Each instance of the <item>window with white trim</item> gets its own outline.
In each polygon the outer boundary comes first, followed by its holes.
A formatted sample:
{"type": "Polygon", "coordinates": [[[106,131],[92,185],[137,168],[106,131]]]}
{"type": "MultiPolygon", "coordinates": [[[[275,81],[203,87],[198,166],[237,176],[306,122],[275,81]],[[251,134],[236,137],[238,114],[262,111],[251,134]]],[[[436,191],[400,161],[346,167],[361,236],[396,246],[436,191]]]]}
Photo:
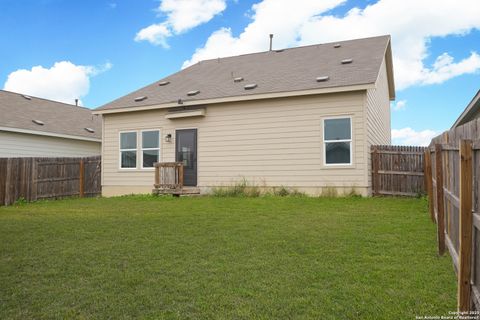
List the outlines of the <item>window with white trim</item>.
{"type": "Polygon", "coordinates": [[[352,165],[352,134],[351,117],[346,117],[344,118],[338,118],[324,119],[324,159],[325,165],[352,165]]]}
{"type": "Polygon", "coordinates": [[[120,132],[120,168],[125,169],[133,169],[137,167],[137,132],[120,132]]]}
{"type": "Polygon", "coordinates": [[[153,168],[154,164],[159,161],[160,147],[160,130],[149,130],[147,131],[142,131],[142,168],[153,168]]]}

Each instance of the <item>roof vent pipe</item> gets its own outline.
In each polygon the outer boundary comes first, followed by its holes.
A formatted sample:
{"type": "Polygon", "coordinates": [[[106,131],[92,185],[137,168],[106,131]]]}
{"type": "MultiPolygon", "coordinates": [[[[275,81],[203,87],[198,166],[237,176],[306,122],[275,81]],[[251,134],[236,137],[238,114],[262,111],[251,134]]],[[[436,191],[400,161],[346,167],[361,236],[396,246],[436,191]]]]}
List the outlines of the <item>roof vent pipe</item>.
{"type": "Polygon", "coordinates": [[[78,108],[78,99],[75,99],[75,104],[78,108]]]}
{"type": "Polygon", "coordinates": [[[273,34],[270,34],[269,37],[270,37],[269,50],[270,51],[272,51],[272,46],[273,38],[273,34]]]}

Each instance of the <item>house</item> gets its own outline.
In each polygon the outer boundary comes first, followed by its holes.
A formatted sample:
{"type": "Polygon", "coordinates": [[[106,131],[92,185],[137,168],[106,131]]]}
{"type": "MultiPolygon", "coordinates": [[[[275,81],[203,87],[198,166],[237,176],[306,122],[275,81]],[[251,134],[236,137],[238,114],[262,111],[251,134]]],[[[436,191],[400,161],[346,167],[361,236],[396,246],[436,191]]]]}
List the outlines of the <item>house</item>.
{"type": "Polygon", "coordinates": [[[472,120],[480,118],[480,90],[479,90],[459,117],[455,122],[452,127],[452,129],[467,123],[468,122],[472,121],[472,120]]]}
{"type": "Polygon", "coordinates": [[[90,109],[6,91],[0,89],[0,158],[13,157],[74,157],[100,155],[101,147],[101,121],[99,117],[92,114],[90,109]]]}
{"type": "Polygon", "coordinates": [[[290,187],[313,195],[335,188],[339,193],[355,191],[365,196],[371,193],[370,145],[391,143],[390,102],[395,96],[390,35],[369,38],[284,49],[202,61],[94,110],[103,119],[102,158],[102,189],[105,196],[151,192],[154,179],[153,163],[179,161],[184,162],[184,185],[197,187],[203,192],[208,192],[213,187],[232,185],[242,179],[254,184],[267,187],[290,187]]]}

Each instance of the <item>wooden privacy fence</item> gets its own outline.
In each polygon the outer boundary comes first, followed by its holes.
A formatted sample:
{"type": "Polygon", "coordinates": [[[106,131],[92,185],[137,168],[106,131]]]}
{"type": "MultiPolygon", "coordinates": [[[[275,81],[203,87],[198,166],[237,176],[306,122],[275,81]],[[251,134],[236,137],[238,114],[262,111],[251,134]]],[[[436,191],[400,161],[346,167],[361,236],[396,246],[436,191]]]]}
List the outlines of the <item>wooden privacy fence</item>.
{"type": "Polygon", "coordinates": [[[480,210],[479,206],[480,190],[480,119],[456,128],[434,139],[425,153],[425,172],[430,215],[432,220],[437,223],[438,252],[442,256],[447,249],[451,255],[458,280],[458,310],[463,311],[480,310],[480,210]]]}
{"type": "Polygon", "coordinates": [[[0,158],[0,205],[9,205],[20,199],[24,199],[27,201],[34,201],[39,199],[56,198],[71,196],[93,196],[101,194],[101,156],[94,157],[74,158],[0,158]]]}
{"type": "Polygon", "coordinates": [[[373,195],[387,195],[410,196],[416,196],[425,192],[424,173],[424,153],[427,148],[414,146],[397,146],[377,145],[371,147],[371,151],[373,195]]]}

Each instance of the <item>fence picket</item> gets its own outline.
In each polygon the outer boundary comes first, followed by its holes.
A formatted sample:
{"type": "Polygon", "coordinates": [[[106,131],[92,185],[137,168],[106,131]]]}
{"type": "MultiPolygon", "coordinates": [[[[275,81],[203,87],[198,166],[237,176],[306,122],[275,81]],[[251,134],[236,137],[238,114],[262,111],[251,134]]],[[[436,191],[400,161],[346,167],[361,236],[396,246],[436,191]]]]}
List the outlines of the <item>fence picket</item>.
{"type": "Polygon", "coordinates": [[[429,210],[430,216],[432,221],[435,222],[435,217],[433,203],[433,189],[432,176],[431,155],[430,150],[426,150],[425,153],[424,160],[425,158],[425,185],[428,197],[429,203],[429,210]]]}
{"type": "Polygon", "coordinates": [[[472,208],[472,144],[470,140],[462,140],[460,144],[460,201],[459,244],[458,296],[458,311],[469,311],[471,307],[471,288],[470,284],[471,272],[472,248],[472,225],[473,223],[472,208]]]}
{"type": "Polygon", "coordinates": [[[438,247],[438,251],[439,255],[443,255],[445,252],[445,229],[444,206],[444,194],[443,171],[443,167],[442,144],[436,144],[435,147],[436,176],[437,208],[437,231],[438,247]]]}

